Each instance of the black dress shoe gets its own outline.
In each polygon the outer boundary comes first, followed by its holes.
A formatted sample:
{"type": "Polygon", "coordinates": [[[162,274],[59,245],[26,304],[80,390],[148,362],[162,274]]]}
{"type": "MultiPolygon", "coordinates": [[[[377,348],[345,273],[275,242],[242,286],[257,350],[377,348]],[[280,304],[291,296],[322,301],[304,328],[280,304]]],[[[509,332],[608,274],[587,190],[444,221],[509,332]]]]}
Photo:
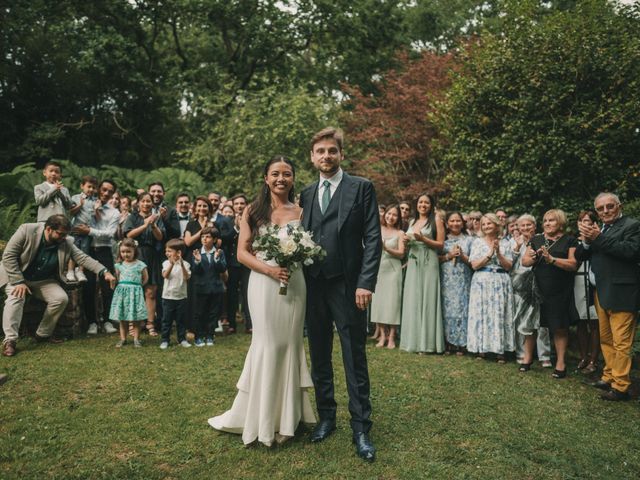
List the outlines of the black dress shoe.
{"type": "Polygon", "coordinates": [[[589,383],[587,384],[590,386],[603,390],[607,391],[611,389],[611,384],[602,380],[597,380],[597,381],[589,383]]]}
{"type": "Polygon", "coordinates": [[[310,439],[312,443],[316,443],[324,440],[332,434],[336,430],[336,425],[334,420],[320,420],[316,426],[311,434],[310,439]]]}
{"type": "Polygon", "coordinates": [[[367,433],[361,432],[354,432],[353,437],[353,442],[356,446],[357,453],[359,457],[368,462],[373,462],[375,459],[375,454],[376,450],[369,438],[367,433]]]}
{"type": "Polygon", "coordinates": [[[43,337],[35,333],[34,337],[35,341],[39,343],[45,343],[58,344],[65,343],[63,339],[56,338],[52,336],[47,337],[43,337]]]}
{"type": "Polygon", "coordinates": [[[626,401],[630,400],[630,396],[629,396],[628,392],[621,392],[612,388],[601,395],[601,399],[609,401],[626,401]]]}

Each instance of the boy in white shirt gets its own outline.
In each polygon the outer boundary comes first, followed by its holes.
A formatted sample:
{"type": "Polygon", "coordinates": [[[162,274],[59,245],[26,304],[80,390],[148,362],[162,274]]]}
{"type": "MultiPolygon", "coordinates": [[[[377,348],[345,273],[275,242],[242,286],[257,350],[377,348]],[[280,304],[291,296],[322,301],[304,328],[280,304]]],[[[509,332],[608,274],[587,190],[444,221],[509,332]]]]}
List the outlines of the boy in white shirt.
{"type": "Polygon", "coordinates": [[[189,263],[181,259],[185,249],[185,241],[178,239],[172,239],[165,244],[165,252],[167,260],[163,262],[162,268],[163,284],[162,299],[163,315],[161,325],[161,341],[160,348],[164,350],[169,346],[171,328],[174,320],[176,324],[177,338],[179,344],[184,347],[192,347],[186,339],[186,332],[185,317],[187,309],[187,284],[191,275],[189,263]]]}

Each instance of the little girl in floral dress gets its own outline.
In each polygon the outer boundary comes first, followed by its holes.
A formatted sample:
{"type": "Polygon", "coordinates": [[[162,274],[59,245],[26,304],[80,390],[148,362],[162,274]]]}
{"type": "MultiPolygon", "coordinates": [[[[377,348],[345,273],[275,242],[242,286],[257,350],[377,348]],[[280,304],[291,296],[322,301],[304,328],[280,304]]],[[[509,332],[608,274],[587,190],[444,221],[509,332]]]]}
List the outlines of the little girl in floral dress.
{"type": "Polygon", "coordinates": [[[147,312],[143,287],[148,282],[148,273],[146,264],[137,259],[138,255],[137,245],[134,240],[127,238],[120,242],[118,252],[118,262],[115,267],[118,282],[113,295],[109,318],[113,321],[119,323],[119,329],[120,339],[115,346],[119,348],[126,344],[127,323],[131,323],[134,327],[134,347],[140,347],[139,335],[140,331],[140,323],[147,320],[147,312]]]}

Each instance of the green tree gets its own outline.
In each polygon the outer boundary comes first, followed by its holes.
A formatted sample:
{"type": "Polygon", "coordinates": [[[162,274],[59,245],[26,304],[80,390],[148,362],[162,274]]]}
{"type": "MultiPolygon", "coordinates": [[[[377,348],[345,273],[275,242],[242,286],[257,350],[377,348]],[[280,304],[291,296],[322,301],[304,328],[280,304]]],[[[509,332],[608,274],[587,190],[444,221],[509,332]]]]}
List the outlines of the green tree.
{"type": "Polygon", "coordinates": [[[447,142],[440,143],[444,163],[448,170],[447,181],[452,191],[452,203],[488,210],[505,204],[517,211],[539,213],[552,206],[572,212],[589,205],[594,195],[601,190],[614,190],[629,198],[635,198],[640,191],[637,156],[640,146],[637,120],[640,116],[640,17],[630,8],[619,9],[604,0],[584,0],[572,10],[554,12],[542,17],[536,14],[537,2],[508,2],[501,35],[486,34],[479,42],[470,45],[463,53],[463,65],[436,119],[447,142]]]}
{"type": "MultiPolygon", "coordinates": [[[[251,194],[255,193],[262,181],[262,169],[267,160],[274,155],[284,155],[293,160],[297,167],[296,182],[298,190],[314,176],[309,157],[309,141],[314,132],[334,122],[334,108],[322,97],[311,95],[301,88],[293,87],[284,92],[274,87],[269,87],[255,93],[246,93],[223,121],[213,121],[203,130],[200,138],[181,152],[182,162],[200,172],[204,177],[212,179],[215,186],[219,191],[232,194],[242,191],[251,194]]],[[[211,110],[220,109],[222,105],[211,105],[211,110]]]]}

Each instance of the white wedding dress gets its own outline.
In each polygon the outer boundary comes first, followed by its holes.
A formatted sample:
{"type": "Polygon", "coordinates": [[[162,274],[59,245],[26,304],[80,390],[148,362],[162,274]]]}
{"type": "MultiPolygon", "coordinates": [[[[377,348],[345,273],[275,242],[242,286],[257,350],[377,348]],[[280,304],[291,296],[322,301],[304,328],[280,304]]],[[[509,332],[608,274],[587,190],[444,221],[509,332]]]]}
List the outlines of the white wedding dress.
{"type": "Polygon", "coordinates": [[[237,387],[238,392],[231,409],[221,415],[209,419],[208,423],[216,430],[240,434],[244,443],[249,444],[257,440],[270,447],[278,433],[282,437],[292,437],[300,422],[315,423],[315,418],[307,390],[313,387],[306,360],[303,341],[303,328],[306,304],[306,287],[302,269],[296,269],[291,274],[287,295],[279,295],[279,282],[265,275],[251,271],[248,287],[248,302],[253,325],[252,340],[237,387]]]}

